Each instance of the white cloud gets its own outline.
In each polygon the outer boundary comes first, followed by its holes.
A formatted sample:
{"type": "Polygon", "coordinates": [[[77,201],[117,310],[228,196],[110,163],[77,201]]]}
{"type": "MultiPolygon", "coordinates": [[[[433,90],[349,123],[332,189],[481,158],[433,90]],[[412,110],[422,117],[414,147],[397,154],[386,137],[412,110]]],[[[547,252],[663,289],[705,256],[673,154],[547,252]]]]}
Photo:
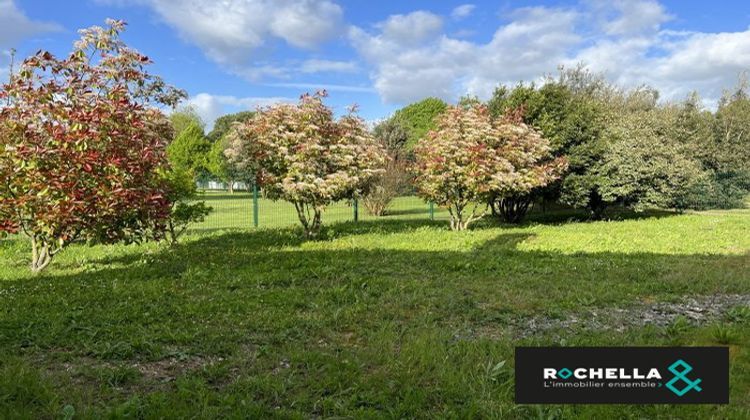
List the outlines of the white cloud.
{"type": "Polygon", "coordinates": [[[382,32],[382,36],[385,40],[396,42],[403,44],[417,44],[439,33],[442,28],[442,18],[432,13],[424,11],[417,11],[404,15],[393,15],[379,25],[382,32]]]}
{"type": "Polygon", "coordinates": [[[314,92],[318,90],[366,93],[373,93],[376,91],[372,87],[368,87],[347,85],[343,85],[323,83],[309,83],[294,82],[290,83],[269,83],[265,86],[297,89],[308,92],[314,92]]]}
{"type": "Polygon", "coordinates": [[[474,4],[463,4],[453,9],[451,13],[451,17],[455,19],[463,19],[471,15],[476,7],[474,4]]]}
{"type": "Polygon", "coordinates": [[[505,22],[498,27],[490,41],[486,43],[469,42],[443,34],[441,18],[426,12],[417,12],[407,15],[394,15],[376,26],[374,33],[358,27],[349,28],[349,39],[362,58],[372,67],[371,80],[384,102],[406,103],[429,96],[437,96],[451,101],[468,92],[486,99],[498,84],[512,84],[520,80],[531,81],[554,72],[560,64],[571,65],[582,62],[594,70],[602,72],[611,80],[629,86],[648,84],[660,89],[665,99],[680,99],[693,90],[698,90],[708,103],[715,103],[723,88],[732,86],[741,71],[750,69],[750,30],[727,33],[705,33],[665,30],[662,26],[673,18],[661,4],[653,0],[621,1],[586,0],[575,7],[538,7],[518,9],[504,15],[505,22]]]}
{"type": "MultiPolygon", "coordinates": [[[[47,32],[61,31],[62,27],[54,23],[33,21],[28,18],[17,6],[13,0],[0,0],[0,84],[4,83],[8,80],[10,60],[11,54],[10,49],[17,46],[23,39],[47,32]]],[[[16,66],[24,58],[16,56],[16,66]]]]}
{"type": "MultiPolygon", "coordinates": [[[[280,39],[292,46],[300,48],[313,48],[336,35],[339,31],[343,13],[341,8],[331,0],[225,0],[221,1],[207,0],[132,0],[128,2],[148,5],[167,23],[176,29],[181,36],[201,48],[208,57],[220,64],[235,66],[245,66],[256,51],[269,45],[269,41],[280,39]]],[[[113,0],[99,0],[107,3],[113,0]]]]}
{"type": "Polygon", "coordinates": [[[642,34],[645,32],[655,32],[659,29],[660,25],[672,19],[665,9],[658,1],[652,0],[618,0],[613,2],[609,1],[605,3],[604,10],[611,7],[618,16],[612,20],[605,22],[604,27],[607,34],[612,35],[635,34],[642,34]]]}
{"type": "Polygon", "coordinates": [[[184,105],[193,107],[207,125],[207,130],[212,129],[215,119],[230,112],[237,112],[243,110],[253,110],[258,107],[266,106],[278,103],[284,103],[295,102],[296,99],[284,97],[239,97],[223,95],[214,95],[206,93],[200,93],[186,100],[184,105]]]}
{"type": "Polygon", "coordinates": [[[13,47],[17,43],[23,39],[44,32],[58,31],[62,29],[58,24],[45,22],[32,21],[19,9],[13,0],[0,0],[0,47],[7,48],[13,47]]]}
{"type": "Polygon", "coordinates": [[[300,71],[303,73],[337,72],[342,73],[346,73],[355,72],[359,70],[357,63],[353,61],[336,61],[316,59],[311,59],[304,61],[300,67],[300,71]]]}
{"type": "Polygon", "coordinates": [[[404,103],[430,96],[452,99],[463,93],[470,93],[486,96],[497,83],[531,77],[537,77],[563,60],[566,49],[580,41],[574,30],[574,21],[577,15],[572,11],[543,8],[521,9],[513,14],[515,20],[499,28],[488,44],[477,44],[448,37],[442,34],[421,37],[417,44],[413,38],[403,40],[386,32],[387,24],[380,25],[382,32],[377,35],[371,35],[357,27],[350,29],[350,39],[361,55],[374,66],[373,79],[375,87],[386,102],[404,103]]]}

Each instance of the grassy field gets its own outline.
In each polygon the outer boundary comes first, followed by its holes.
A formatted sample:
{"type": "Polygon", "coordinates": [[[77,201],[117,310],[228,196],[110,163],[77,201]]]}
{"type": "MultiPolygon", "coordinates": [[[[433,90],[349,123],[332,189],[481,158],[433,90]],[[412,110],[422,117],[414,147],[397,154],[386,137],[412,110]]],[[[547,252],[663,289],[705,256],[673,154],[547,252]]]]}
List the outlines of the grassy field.
{"type": "MultiPolygon", "coordinates": [[[[245,192],[236,192],[232,194],[215,191],[209,191],[201,194],[201,198],[211,205],[214,209],[204,222],[193,227],[193,231],[207,231],[227,229],[245,229],[253,227],[253,209],[252,194],[245,192]]],[[[260,198],[258,206],[258,226],[264,228],[271,228],[295,226],[299,221],[293,205],[287,202],[260,198]]],[[[388,213],[383,219],[395,219],[404,220],[429,218],[429,205],[417,197],[398,197],[393,202],[388,213]]],[[[351,203],[343,201],[332,204],[326,209],[323,217],[325,223],[334,223],[350,221],[354,221],[354,210],[351,203]]],[[[358,216],[361,221],[378,219],[366,211],[364,206],[360,204],[358,216]]],[[[437,219],[447,219],[448,215],[446,210],[435,207],[433,216],[437,219]]]]}
{"type": "Polygon", "coordinates": [[[449,232],[445,222],[418,219],[334,223],[335,213],[326,213],[327,226],[320,241],[303,241],[297,228],[227,231],[231,198],[211,197],[218,212],[174,249],[160,245],[73,247],[60,255],[48,272],[34,278],[26,270],[28,246],[17,240],[0,240],[0,418],[105,417],[165,418],[262,417],[303,418],[315,417],[674,418],[750,418],[750,309],[733,309],[719,320],[695,325],[680,317],[668,325],[604,329],[562,327],[535,331],[525,329],[531,319],[559,320],[569,316],[703,296],[750,295],[750,210],[683,214],[656,213],[606,222],[578,222],[569,214],[538,215],[523,227],[508,227],[486,222],[467,232],[449,232]],[[518,406],[513,403],[513,347],[524,345],[729,345],[731,358],[730,406],[694,406],[518,406]]]}

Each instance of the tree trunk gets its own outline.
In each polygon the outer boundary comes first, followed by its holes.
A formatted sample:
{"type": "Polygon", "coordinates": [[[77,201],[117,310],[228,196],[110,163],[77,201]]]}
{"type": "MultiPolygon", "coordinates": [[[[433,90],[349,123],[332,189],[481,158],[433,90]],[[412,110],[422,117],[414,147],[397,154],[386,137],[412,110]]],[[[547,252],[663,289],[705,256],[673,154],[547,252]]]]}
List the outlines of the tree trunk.
{"type": "Polygon", "coordinates": [[[322,225],[322,209],[319,207],[308,203],[298,202],[293,202],[304,231],[305,237],[309,239],[316,237],[318,234],[322,225]]]}
{"type": "Polygon", "coordinates": [[[229,181],[228,179],[228,192],[231,194],[235,193],[234,192],[234,182],[231,178],[229,181]]]}
{"type": "Polygon", "coordinates": [[[33,273],[38,273],[44,270],[50,263],[53,257],[53,253],[48,243],[45,241],[33,236],[31,237],[32,249],[32,254],[31,269],[33,273]]]}
{"type": "Polygon", "coordinates": [[[466,207],[468,204],[463,204],[453,204],[448,206],[450,217],[450,225],[452,230],[459,231],[467,230],[471,223],[482,218],[486,214],[488,206],[485,206],[482,212],[478,213],[476,204],[470,214],[466,215],[466,207]]]}
{"type": "Polygon", "coordinates": [[[499,198],[492,202],[493,213],[497,214],[502,220],[508,223],[515,224],[520,223],[525,217],[532,202],[531,196],[527,195],[514,195],[512,196],[499,198]]]}
{"type": "Polygon", "coordinates": [[[606,202],[601,197],[598,192],[594,191],[590,194],[589,207],[591,214],[591,218],[594,220],[602,220],[607,206],[606,202]]]}

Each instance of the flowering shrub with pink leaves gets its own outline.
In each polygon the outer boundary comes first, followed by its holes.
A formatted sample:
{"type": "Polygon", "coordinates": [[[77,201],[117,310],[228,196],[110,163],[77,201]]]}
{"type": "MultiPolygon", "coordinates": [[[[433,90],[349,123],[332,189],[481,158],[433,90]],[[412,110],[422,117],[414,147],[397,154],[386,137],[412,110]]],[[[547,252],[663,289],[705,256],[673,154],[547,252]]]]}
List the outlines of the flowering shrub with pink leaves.
{"type": "Polygon", "coordinates": [[[437,129],[429,132],[426,137],[420,140],[415,149],[416,163],[416,184],[419,195],[449,209],[451,220],[451,229],[463,230],[486,213],[489,201],[498,197],[530,192],[534,188],[541,187],[558,178],[567,166],[565,159],[549,160],[550,143],[537,131],[514,118],[492,118],[486,106],[478,105],[450,107],[439,117],[437,129]]]}
{"type": "Polygon", "coordinates": [[[333,111],[322,102],[326,92],[319,92],[314,95],[303,95],[298,104],[279,104],[258,110],[251,119],[235,126],[230,136],[230,146],[226,152],[228,158],[238,169],[250,175],[264,190],[269,198],[288,201],[295,205],[300,221],[308,237],[314,237],[320,230],[322,213],[325,207],[335,201],[352,198],[361,194],[372,177],[382,172],[386,157],[385,151],[373,138],[353,107],[349,113],[338,119],[334,118],[333,111]]]}

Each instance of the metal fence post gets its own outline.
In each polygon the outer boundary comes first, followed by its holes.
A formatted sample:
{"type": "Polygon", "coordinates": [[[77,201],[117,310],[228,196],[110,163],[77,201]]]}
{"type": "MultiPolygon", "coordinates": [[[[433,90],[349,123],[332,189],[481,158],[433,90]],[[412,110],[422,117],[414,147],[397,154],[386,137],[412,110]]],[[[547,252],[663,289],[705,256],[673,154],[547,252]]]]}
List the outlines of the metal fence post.
{"type": "Polygon", "coordinates": [[[358,200],[355,198],[353,201],[353,217],[355,222],[357,222],[359,218],[358,205],[358,200]]]}
{"type": "Polygon", "coordinates": [[[253,183],[253,224],[256,229],[259,225],[259,219],[258,192],[258,188],[256,183],[253,183]]]}
{"type": "Polygon", "coordinates": [[[429,203],[429,216],[430,220],[434,221],[434,204],[431,200],[429,203]]]}

